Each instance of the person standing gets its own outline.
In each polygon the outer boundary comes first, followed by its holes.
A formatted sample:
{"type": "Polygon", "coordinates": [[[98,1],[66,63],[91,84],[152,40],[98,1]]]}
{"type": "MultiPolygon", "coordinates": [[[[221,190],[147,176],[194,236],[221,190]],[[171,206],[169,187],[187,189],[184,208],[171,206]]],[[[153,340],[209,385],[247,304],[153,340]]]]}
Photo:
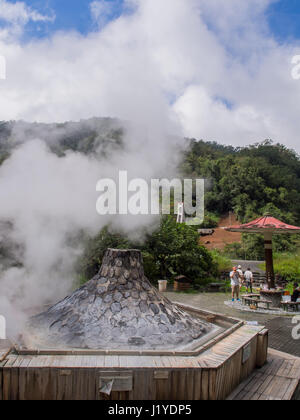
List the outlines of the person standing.
{"type": "Polygon", "coordinates": [[[293,293],[291,297],[291,302],[297,302],[300,297],[300,288],[298,283],[294,283],[294,289],[293,293]]]}
{"type": "Polygon", "coordinates": [[[247,293],[249,292],[249,288],[250,288],[250,292],[253,293],[253,274],[250,268],[248,268],[245,272],[244,274],[245,284],[247,288],[247,293]]]}
{"type": "Polygon", "coordinates": [[[233,267],[233,269],[230,274],[231,283],[232,293],[232,302],[234,302],[236,295],[237,301],[240,301],[239,297],[240,291],[240,283],[242,279],[240,273],[236,267],[233,267]]]}
{"type": "Polygon", "coordinates": [[[244,276],[241,265],[239,265],[237,269],[237,270],[240,275],[240,290],[241,290],[244,280],[244,276]]]}

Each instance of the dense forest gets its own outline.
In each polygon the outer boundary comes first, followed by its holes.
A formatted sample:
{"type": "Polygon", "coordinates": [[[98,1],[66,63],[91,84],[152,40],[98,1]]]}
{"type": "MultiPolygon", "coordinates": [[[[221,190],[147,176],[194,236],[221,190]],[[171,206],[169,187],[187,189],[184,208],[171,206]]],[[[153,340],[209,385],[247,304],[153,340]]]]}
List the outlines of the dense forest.
{"type": "Polygon", "coordinates": [[[261,215],[266,211],[270,211],[276,215],[283,215],[287,221],[300,223],[300,158],[295,152],[279,144],[274,144],[269,140],[244,148],[234,148],[213,143],[208,143],[201,141],[192,140],[183,165],[185,174],[192,174],[198,177],[203,177],[207,179],[206,207],[208,211],[216,212],[220,215],[232,210],[235,212],[241,222],[246,222],[253,217],[261,215]]]}
{"type": "MultiPolygon", "coordinates": [[[[300,159],[296,152],[280,144],[274,144],[269,140],[246,147],[239,148],[201,141],[189,140],[189,148],[184,158],[183,171],[185,175],[191,174],[197,177],[202,177],[206,179],[206,216],[205,227],[212,227],[217,222],[218,217],[230,211],[234,211],[240,222],[246,223],[268,212],[287,223],[299,225],[300,221],[300,159]]],[[[257,259],[263,258],[263,238],[257,235],[244,235],[242,245],[236,244],[227,248],[227,252],[231,257],[242,258],[246,255],[250,258],[257,259]]],[[[275,240],[275,247],[278,252],[293,251],[297,248],[297,239],[287,236],[277,236],[275,240]]]]}
{"type": "MultiPolygon", "coordinates": [[[[293,151],[280,144],[274,144],[269,140],[243,148],[234,148],[216,143],[186,139],[186,147],[179,170],[182,176],[206,178],[206,193],[205,197],[206,217],[202,227],[215,227],[220,217],[230,211],[234,211],[240,221],[245,222],[269,212],[286,222],[300,225],[300,157],[293,151]]],[[[139,247],[143,250],[147,274],[154,279],[164,277],[171,278],[178,274],[184,274],[202,283],[217,275],[218,264],[222,266],[222,256],[209,252],[199,244],[197,230],[187,226],[178,226],[172,217],[162,218],[160,227],[153,233],[147,236],[144,244],[133,244],[120,234],[110,232],[109,227],[105,228],[94,238],[86,238],[84,255],[78,262],[77,270],[82,281],[94,274],[99,267],[104,250],[108,247],[117,247],[132,246],[139,247]]],[[[0,122],[0,165],[8,158],[14,148],[28,139],[43,137],[53,152],[62,157],[68,149],[86,154],[98,154],[105,157],[125,146],[123,141],[124,126],[120,121],[108,118],[102,119],[94,119],[76,123],[70,122],[63,124],[30,124],[23,122],[0,122]]],[[[244,236],[242,244],[232,244],[225,249],[226,256],[240,258],[247,254],[248,258],[263,258],[263,240],[259,235],[244,236]]],[[[298,247],[297,239],[286,236],[275,238],[276,250],[280,252],[295,252],[298,247]]],[[[8,260],[10,254],[0,236],[0,254],[8,260]]]]}

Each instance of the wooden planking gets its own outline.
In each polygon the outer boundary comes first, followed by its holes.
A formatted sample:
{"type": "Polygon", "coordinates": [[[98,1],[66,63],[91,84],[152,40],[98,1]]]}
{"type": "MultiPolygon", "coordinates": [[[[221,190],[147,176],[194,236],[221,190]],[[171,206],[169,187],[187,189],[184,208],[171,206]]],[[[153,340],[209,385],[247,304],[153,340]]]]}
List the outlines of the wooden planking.
{"type": "Polygon", "coordinates": [[[154,383],[154,399],[163,401],[168,400],[171,392],[171,382],[170,380],[172,377],[170,372],[170,376],[168,375],[167,379],[163,379],[163,378],[156,379],[154,376],[154,371],[151,379],[154,383]]]}
{"type": "Polygon", "coordinates": [[[176,369],[173,369],[171,372],[171,388],[170,392],[174,401],[180,400],[179,386],[180,380],[180,370],[176,369]]]}
{"type": "Polygon", "coordinates": [[[300,382],[300,372],[298,369],[300,365],[300,359],[287,354],[271,350],[270,349],[268,362],[262,369],[254,371],[255,372],[235,390],[227,399],[236,400],[244,399],[251,400],[291,400],[295,393],[300,382]]]}
{"type": "Polygon", "coordinates": [[[27,394],[31,393],[30,392],[30,387],[34,385],[31,378],[29,369],[27,369],[28,366],[31,361],[31,356],[25,356],[21,362],[20,360],[19,369],[19,396],[18,396],[20,400],[25,400],[32,396],[27,394]]]}
{"type": "Polygon", "coordinates": [[[0,364],[6,358],[11,351],[12,351],[13,347],[12,343],[8,340],[0,340],[0,364]]]}
{"type": "Polygon", "coordinates": [[[265,329],[258,334],[257,341],[257,359],[256,364],[257,362],[257,367],[262,367],[266,363],[268,354],[268,350],[269,336],[268,331],[269,330],[265,329]]]}
{"type": "Polygon", "coordinates": [[[211,367],[218,367],[225,362],[235,353],[239,351],[241,347],[250,342],[259,332],[262,328],[247,326],[243,326],[238,330],[232,333],[231,336],[225,338],[220,342],[217,340],[212,340],[212,347],[201,354],[196,356],[189,355],[185,356],[176,355],[176,353],[162,356],[150,354],[146,355],[142,353],[140,355],[124,354],[109,354],[105,355],[101,354],[76,353],[62,354],[52,352],[39,354],[25,355],[26,354],[19,355],[18,360],[20,364],[25,361],[30,357],[30,367],[67,367],[106,367],[122,368],[131,367],[174,367],[174,363],[181,368],[188,368],[202,366],[202,361],[204,366],[211,367]]]}
{"type": "Polygon", "coordinates": [[[262,329],[262,327],[242,326],[239,330],[235,331],[232,335],[226,338],[201,355],[198,359],[200,366],[203,362],[210,366],[215,367],[219,367],[242,348],[249,343],[255,338],[255,345],[252,346],[252,355],[255,360],[257,356],[253,354],[254,350],[256,351],[257,341],[257,336],[262,329]]]}
{"type": "Polygon", "coordinates": [[[129,400],[151,400],[155,399],[155,393],[156,391],[155,386],[155,382],[153,379],[154,375],[154,371],[151,369],[138,369],[133,371],[133,391],[129,395],[129,400]]]}
{"type": "Polygon", "coordinates": [[[202,370],[200,369],[195,369],[194,372],[194,387],[193,400],[197,401],[201,400],[201,394],[202,376],[202,370]]]}
{"type": "MultiPolygon", "coordinates": [[[[177,356],[173,354],[161,356],[145,355],[141,356],[109,354],[105,355],[89,354],[55,354],[8,356],[6,363],[7,371],[1,375],[7,374],[6,387],[1,393],[8,399],[57,399],[61,400],[70,399],[122,399],[190,400],[225,399],[239,383],[243,377],[251,372],[256,362],[257,336],[261,329],[245,326],[220,342],[216,342],[210,350],[197,357],[177,356]],[[108,397],[99,394],[99,369],[125,371],[129,369],[133,371],[133,381],[134,385],[132,391],[114,392],[108,397]],[[243,367],[242,363],[243,347],[251,341],[251,357],[243,367]]],[[[280,367],[282,373],[293,370],[296,365],[290,363],[280,367]]],[[[287,386],[281,389],[281,393],[287,395],[291,387],[287,386]]],[[[270,369],[276,368],[274,363],[270,369]]]]}

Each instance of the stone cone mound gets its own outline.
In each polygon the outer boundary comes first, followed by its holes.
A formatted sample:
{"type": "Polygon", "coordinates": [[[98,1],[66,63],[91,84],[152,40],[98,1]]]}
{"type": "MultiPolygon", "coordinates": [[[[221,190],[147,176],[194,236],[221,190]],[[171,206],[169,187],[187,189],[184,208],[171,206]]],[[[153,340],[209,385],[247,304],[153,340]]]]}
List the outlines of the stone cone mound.
{"type": "Polygon", "coordinates": [[[140,251],[134,250],[115,250],[109,249],[106,253],[99,273],[85,285],[45,312],[31,319],[31,330],[41,345],[50,347],[88,349],[161,349],[182,347],[200,338],[212,330],[212,325],[192,316],[180,309],[159,293],[151,284],[144,274],[142,258],[140,251]]]}

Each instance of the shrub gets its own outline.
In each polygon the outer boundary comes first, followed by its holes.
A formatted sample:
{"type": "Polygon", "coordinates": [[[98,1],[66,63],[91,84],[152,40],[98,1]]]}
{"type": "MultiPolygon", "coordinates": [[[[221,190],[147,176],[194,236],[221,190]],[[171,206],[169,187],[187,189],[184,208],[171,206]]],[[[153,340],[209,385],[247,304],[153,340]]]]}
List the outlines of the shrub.
{"type": "Polygon", "coordinates": [[[160,276],[159,265],[151,254],[147,252],[143,252],[142,255],[143,255],[144,267],[145,275],[154,282],[160,279],[160,276]]]}
{"type": "Polygon", "coordinates": [[[78,262],[77,267],[77,271],[81,279],[81,284],[85,279],[90,279],[97,274],[100,268],[102,263],[102,259],[107,248],[114,248],[119,249],[126,248],[130,247],[130,242],[125,237],[118,233],[111,233],[108,227],[104,227],[96,237],[88,239],[86,242],[85,249],[83,255],[78,262]]]}
{"type": "MultiPolygon", "coordinates": [[[[283,253],[285,254],[275,254],[274,263],[274,272],[279,275],[286,279],[287,281],[292,282],[300,282],[300,254],[289,254],[283,253]]],[[[261,268],[265,269],[265,264],[263,264],[261,268]]]]}
{"type": "Polygon", "coordinates": [[[212,250],[211,253],[213,264],[214,264],[217,271],[217,274],[220,275],[225,272],[230,271],[232,267],[232,263],[230,259],[229,258],[222,254],[217,250],[212,250]]]}
{"type": "Polygon", "coordinates": [[[125,237],[117,233],[111,233],[108,227],[104,228],[96,237],[86,241],[85,251],[78,264],[78,273],[81,283],[95,275],[98,271],[101,265],[103,256],[107,248],[131,248],[140,249],[143,254],[145,273],[150,280],[155,282],[159,279],[173,280],[178,275],[184,275],[196,284],[206,284],[209,278],[216,278],[218,274],[225,263],[225,259],[217,256],[213,257],[207,249],[199,244],[199,236],[196,228],[185,224],[178,224],[172,216],[167,216],[162,218],[159,228],[151,234],[148,234],[144,244],[133,244],[125,237]]]}
{"type": "Polygon", "coordinates": [[[172,216],[167,216],[162,218],[159,229],[147,238],[145,246],[147,253],[151,254],[158,267],[160,279],[171,279],[178,275],[183,275],[192,280],[198,283],[204,282],[207,277],[216,274],[211,255],[204,247],[199,245],[199,236],[196,228],[185,224],[178,224],[172,216]]]}

